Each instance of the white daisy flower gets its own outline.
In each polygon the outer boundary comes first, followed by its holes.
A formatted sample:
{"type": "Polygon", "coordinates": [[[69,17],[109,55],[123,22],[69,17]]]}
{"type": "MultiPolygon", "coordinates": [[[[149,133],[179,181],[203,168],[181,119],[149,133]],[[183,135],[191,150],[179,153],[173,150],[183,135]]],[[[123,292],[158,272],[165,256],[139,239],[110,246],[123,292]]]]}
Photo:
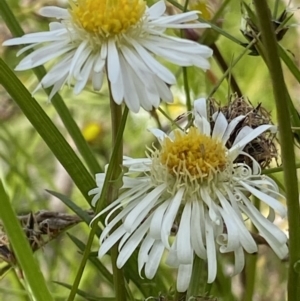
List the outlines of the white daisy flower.
{"type": "Polygon", "coordinates": [[[207,59],[212,56],[212,50],[198,43],[165,34],[167,28],[209,28],[209,24],[195,23],[181,24],[187,22],[196,21],[198,12],[193,11],[170,16],[164,15],[166,8],[164,1],[160,1],[148,8],[144,0],[121,0],[115,1],[93,0],[79,0],[75,2],[70,0],[70,10],[52,6],[42,8],[39,13],[45,17],[57,18],[60,22],[51,22],[49,26],[50,31],[27,34],[22,37],[9,40],[2,44],[6,46],[30,44],[19,51],[17,56],[29,49],[36,48],[33,52],[28,55],[17,65],[16,70],[27,70],[55,60],[53,67],[48,72],[34,92],[43,86],[45,88],[53,86],[49,99],[66,83],[70,86],[74,84],[74,93],[78,94],[84,89],[90,77],[94,90],[101,90],[105,72],[108,78],[114,100],[119,105],[124,100],[129,109],[137,113],[142,106],[146,111],[158,107],[161,99],[171,103],[173,99],[169,86],[176,83],[175,76],[152,56],[157,55],[170,62],[182,66],[196,66],[205,70],[209,69],[210,65],[207,59]]]}
{"type": "MultiPolygon", "coordinates": [[[[278,200],[280,196],[276,183],[269,177],[262,175],[258,164],[252,157],[252,168],[243,163],[233,162],[240,154],[247,155],[242,151],[245,145],[266,131],[275,129],[273,125],[262,125],[254,129],[243,127],[229,150],[224,146],[237,125],[245,116],[238,116],[229,123],[221,111],[212,116],[214,123],[213,130],[208,119],[205,99],[197,99],[194,105],[194,125],[186,132],[176,129],[168,135],[157,128],[150,131],[158,138],[162,149],[149,149],[148,158],[134,159],[126,157],[123,163],[129,170],[123,177],[123,194],[98,215],[109,212],[105,220],[105,227],[100,238],[99,255],[100,259],[119,239],[119,255],[116,264],[120,269],[139,245],[138,262],[139,274],[144,267],[145,277],[151,278],[155,275],[164,250],[168,250],[167,264],[178,268],[177,289],[181,292],[187,290],[190,281],[194,256],[198,256],[208,262],[208,283],[214,282],[217,271],[216,251],[223,253],[233,252],[235,257],[235,274],[241,272],[244,266],[244,252],[253,253],[258,251],[257,245],[245,224],[246,220],[250,219],[261,235],[280,258],[284,258],[288,252],[286,235],[272,223],[276,212],[283,218],[286,214],[286,209],[278,200]],[[252,194],[269,207],[269,214],[267,218],[254,206],[249,198],[252,194]],[[174,225],[178,225],[178,231],[172,234],[174,225]],[[121,225],[115,230],[111,230],[121,221],[121,225]],[[119,212],[114,218],[110,218],[115,212],[119,212]]],[[[97,201],[101,192],[105,174],[96,174],[97,187],[89,192],[93,195],[93,205],[97,201]]]]}

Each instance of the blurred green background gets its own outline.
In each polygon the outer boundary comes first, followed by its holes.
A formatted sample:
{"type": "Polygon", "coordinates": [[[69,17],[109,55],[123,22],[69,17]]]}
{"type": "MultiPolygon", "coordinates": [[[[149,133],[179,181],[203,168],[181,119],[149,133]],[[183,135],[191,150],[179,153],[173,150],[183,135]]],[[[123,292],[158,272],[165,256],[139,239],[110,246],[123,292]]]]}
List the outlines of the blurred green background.
{"type": "MultiPolygon", "coordinates": [[[[40,137],[5,90],[0,85],[0,172],[7,191],[17,214],[24,214],[44,209],[52,211],[73,213],[59,200],[48,193],[44,189],[53,190],[68,196],[74,202],[84,209],[89,209],[86,202],[69,177],[40,137]]],[[[78,96],[73,95],[72,89],[66,87],[60,92],[63,98],[100,164],[102,168],[108,163],[111,147],[108,91],[104,88],[99,94],[88,88],[78,96]]],[[[69,290],[53,281],[72,284],[82,256],[77,247],[64,232],[56,239],[52,241],[36,252],[36,256],[55,300],[66,300],[69,290]]],[[[243,95],[247,97],[253,105],[260,103],[271,112],[276,124],[276,115],[271,84],[267,69],[261,57],[246,54],[233,69],[231,75],[237,83],[243,95]]],[[[286,263],[282,262],[267,247],[263,246],[258,251],[255,290],[253,301],[280,301],[285,299],[287,271],[286,263]]],[[[158,111],[150,113],[141,110],[139,114],[130,113],[124,136],[124,155],[135,157],[143,157],[147,146],[151,146],[154,140],[147,128],[161,125],[165,130],[170,127],[169,121],[158,111]]],[[[67,7],[67,1],[54,1],[8,0],[9,5],[26,33],[47,30],[49,20],[40,17],[37,13],[40,7],[51,5],[67,7]]],[[[222,271],[210,294],[217,296],[219,300],[242,300],[245,287],[245,273],[231,278],[229,276],[232,270],[231,257],[221,260],[222,271]]],[[[205,72],[193,67],[187,68],[191,95],[192,99],[209,94],[224,73],[217,59],[213,57],[211,70],[205,72]]],[[[87,263],[79,288],[98,299],[89,299],[78,296],[76,300],[106,300],[100,297],[114,297],[113,289],[93,264],[87,263]]],[[[217,23],[226,32],[243,42],[248,43],[240,31],[242,18],[240,0],[228,1],[217,23]]],[[[172,293],[176,271],[165,267],[163,263],[156,281],[161,286],[153,287],[153,282],[143,278],[140,283],[154,300],[167,300],[167,295],[172,293]]],[[[288,52],[296,66],[300,67],[300,10],[294,10],[294,15],[288,23],[289,29],[280,43],[288,52]]],[[[21,284],[16,270],[12,269],[0,277],[0,300],[29,300],[21,284]]],[[[174,119],[180,114],[186,112],[182,73],[182,69],[166,63],[178,77],[178,85],[172,88],[175,101],[170,106],[162,105],[162,109],[174,119]]],[[[228,67],[242,52],[244,48],[221,35],[215,44],[228,67]]],[[[75,146],[64,127],[52,104],[48,102],[46,94],[38,92],[35,96],[39,103],[76,151],[75,146]]],[[[300,85],[287,68],[283,66],[286,81],[290,95],[296,108],[300,109],[300,85]]],[[[15,67],[20,59],[15,57],[19,47],[0,47],[0,55],[11,68],[15,67]]],[[[228,100],[228,95],[234,91],[228,87],[228,83],[225,79],[214,95],[215,99],[225,105],[228,100]]],[[[85,243],[90,229],[86,224],[80,223],[67,231],[85,243]]],[[[16,73],[29,90],[33,91],[38,82],[32,71],[16,73]]],[[[2,19],[0,19],[0,43],[12,37],[2,19]]],[[[134,258],[125,266],[129,273],[136,273],[134,258]]],[[[277,17],[288,6],[287,1],[279,1],[277,17]]],[[[300,7],[300,1],[292,1],[288,8],[300,7]]],[[[95,238],[93,249],[95,253],[98,249],[98,242],[95,238]]],[[[110,270],[109,258],[105,257],[103,261],[110,270]]],[[[251,265],[255,255],[249,255],[247,259],[251,265]]],[[[278,220],[281,227],[286,230],[288,225],[278,220]]],[[[269,1],[270,7],[274,9],[276,1],[269,1]]],[[[281,182],[281,175],[276,173],[276,178],[281,182]]],[[[215,5],[213,0],[207,5],[215,5]]],[[[6,263],[0,263],[0,267],[4,267],[6,263]]],[[[142,297],[137,293],[137,300],[142,297]]]]}

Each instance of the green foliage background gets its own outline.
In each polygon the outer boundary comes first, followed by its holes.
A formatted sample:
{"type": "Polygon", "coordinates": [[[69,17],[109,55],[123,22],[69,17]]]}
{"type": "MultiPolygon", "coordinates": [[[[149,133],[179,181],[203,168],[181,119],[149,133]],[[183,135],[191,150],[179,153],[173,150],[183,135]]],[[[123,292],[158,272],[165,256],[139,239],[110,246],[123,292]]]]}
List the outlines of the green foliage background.
{"type": "MultiPolygon", "coordinates": [[[[56,191],[66,196],[82,209],[89,209],[88,203],[56,159],[52,152],[5,90],[0,85],[0,174],[10,201],[17,214],[33,212],[43,209],[61,212],[73,213],[61,200],[46,192],[46,189],[56,191]]],[[[247,259],[248,265],[243,274],[229,278],[232,268],[230,256],[221,260],[217,281],[211,289],[210,294],[221,300],[251,300],[243,297],[251,267],[256,264],[255,285],[253,300],[263,301],[267,300],[278,301],[284,300],[286,295],[287,264],[281,261],[265,246],[260,246],[259,255],[249,255],[247,259]]],[[[112,150],[108,90],[104,89],[100,94],[89,89],[77,96],[72,94],[72,89],[66,87],[60,92],[72,115],[85,137],[102,169],[108,162],[112,150]],[[91,135],[92,125],[100,131],[95,135],[91,135]]],[[[45,278],[49,289],[55,300],[66,300],[69,294],[68,285],[72,285],[82,256],[82,250],[74,243],[75,238],[85,244],[90,231],[89,226],[83,222],[68,230],[69,235],[63,234],[34,254],[45,278]]],[[[254,105],[261,103],[271,112],[276,124],[276,118],[271,83],[266,66],[260,56],[250,56],[247,52],[231,71],[242,92],[254,105]]],[[[137,273],[136,258],[131,258],[125,267],[125,276],[132,291],[133,297],[140,300],[152,296],[154,300],[167,300],[172,297],[176,272],[162,264],[158,274],[154,280],[140,279],[137,273]]],[[[150,114],[142,111],[138,114],[130,113],[124,135],[124,154],[133,157],[144,157],[145,148],[155,142],[152,135],[145,129],[158,126],[157,119],[165,130],[170,126],[169,121],[159,112],[150,114]]],[[[98,242],[96,238],[93,244],[91,257],[85,269],[80,283],[81,297],[77,295],[76,300],[113,300],[114,293],[112,284],[101,273],[95,256],[98,249],[98,242]]],[[[67,6],[66,1],[54,1],[8,0],[8,4],[25,32],[33,32],[47,30],[48,20],[39,16],[37,12],[40,7],[47,5],[67,6]]],[[[212,69],[205,73],[194,67],[187,68],[189,82],[192,99],[209,94],[223,74],[216,60],[211,59],[212,69]]],[[[2,275],[0,282],[0,300],[30,300],[18,273],[18,269],[11,269],[2,275]]],[[[248,42],[239,30],[242,16],[240,2],[236,0],[227,1],[220,18],[224,21],[221,29],[242,42],[248,42]]],[[[280,44],[286,50],[291,60],[299,71],[300,27],[300,13],[296,11],[288,23],[290,27],[280,44]]],[[[178,77],[178,86],[172,88],[175,96],[175,104],[162,107],[173,119],[185,111],[185,96],[181,68],[167,64],[178,77]]],[[[45,92],[39,92],[34,96],[43,109],[66,139],[77,154],[81,157],[52,104],[48,102],[45,92]]],[[[228,66],[244,51],[243,47],[220,35],[216,45],[228,66]]],[[[283,63],[285,78],[291,98],[296,108],[300,109],[299,82],[283,63]]],[[[0,56],[13,69],[19,60],[16,56],[19,47],[7,48],[0,46],[0,56]]],[[[18,77],[31,92],[39,82],[32,71],[16,73],[18,77]]],[[[224,105],[228,100],[228,95],[233,92],[228,86],[228,82],[224,80],[213,96],[224,105]]],[[[0,18],[0,43],[11,37],[11,33],[0,18]]],[[[288,4],[283,1],[269,1],[270,8],[274,9],[275,3],[279,5],[277,17],[288,4]]],[[[103,259],[103,263],[110,271],[110,262],[108,256],[103,259]]],[[[300,6],[300,1],[294,1],[290,6],[300,6]]],[[[282,182],[282,177],[279,172],[275,177],[282,182]]],[[[280,226],[287,231],[287,223],[280,226]]],[[[7,263],[1,263],[1,268],[5,267],[7,263]]]]}

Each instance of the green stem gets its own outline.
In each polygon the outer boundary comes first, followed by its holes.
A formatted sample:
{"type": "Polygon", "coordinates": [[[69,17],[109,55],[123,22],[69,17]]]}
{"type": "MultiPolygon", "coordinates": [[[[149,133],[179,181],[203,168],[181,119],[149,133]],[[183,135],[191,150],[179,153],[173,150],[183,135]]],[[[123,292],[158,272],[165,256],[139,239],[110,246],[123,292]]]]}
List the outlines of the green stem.
{"type": "MultiPolygon", "coordinates": [[[[126,290],[124,278],[123,274],[123,270],[118,268],[116,264],[119,252],[118,251],[118,242],[111,248],[111,257],[113,273],[114,284],[115,290],[115,295],[116,301],[126,301],[126,290]]],[[[123,149],[121,144],[118,149],[118,153],[116,155],[116,159],[118,164],[115,164],[112,174],[111,181],[108,191],[107,198],[108,205],[111,203],[118,198],[120,185],[116,185],[119,178],[122,173],[121,167],[123,155],[123,149]]],[[[118,137],[118,133],[121,126],[121,117],[122,115],[121,106],[116,104],[113,99],[111,94],[110,101],[111,112],[112,134],[112,144],[115,145],[117,141],[118,137]]]]}
{"type": "Polygon", "coordinates": [[[294,266],[300,259],[300,212],[298,196],[299,195],[298,188],[295,159],[293,138],[287,105],[288,101],[287,92],[280,62],[277,42],[272,25],[270,12],[266,0],[254,0],[261,32],[270,74],[277,111],[277,115],[279,127],[279,136],[281,144],[281,149],[283,168],[288,210],[289,236],[289,258],[290,260],[288,276],[288,301],[300,301],[300,275],[295,271],[294,266]]]}
{"type": "MultiPolygon", "coordinates": [[[[60,117],[68,132],[72,138],[79,152],[83,158],[87,165],[90,171],[93,175],[102,170],[99,164],[88,145],[81,132],[78,126],[71,115],[61,96],[57,93],[52,99],[51,102],[60,117]]],[[[13,35],[17,37],[24,35],[24,31],[22,29],[20,25],[7,4],[6,0],[0,0],[0,14],[5,22],[7,26],[13,35]]],[[[46,72],[45,68],[41,65],[40,67],[34,68],[33,71],[39,80],[40,80],[45,76],[46,72]]],[[[50,87],[44,91],[49,95],[51,90],[50,87]]]]}
{"type": "MultiPolygon", "coordinates": [[[[255,286],[256,273],[257,254],[246,254],[246,259],[245,268],[243,272],[244,277],[245,279],[244,284],[244,288],[243,301],[252,301],[253,299],[254,290],[255,286]]],[[[254,198],[254,204],[257,209],[260,210],[260,202],[258,198],[254,198]]],[[[258,232],[256,228],[252,223],[251,226],[251,232],[255,233],[259,233],[258,232]]]]}
{"type": "MultiPolygon", "coordinates": [[[[120,157],[119,152],[120,148],[122,151],[122,140],[123,134],[125,127],[128,114],[128,109],[129,108],[125,107],[122,118],[119,124],[120,117],[118,120],[119,129],[116,136],[113,134],[115,142],[110,160],[102,190],[101,195],[95,209],[95,214],[99,213],[107,199],[108,192],[109,190],[109,186],[113,180],[113,172],[120,167],[120,163],[118,159],[120,157]]],[[[90,254],[91,247],[96,233],[98,236],[97,230],[98,220],[95,220],[92,225],[92,227],[88,239],[79,268],[76,275],[70,294],[67,301],[73,301],[76,295],[77,290],[87,261],[90,254]]],[[[113,184],[117,184],[114,181],[113,184]]],[[[115,284],[115,278],[114,281],[115,284]]]]}
{"type": "MultiPolygon", "coordinates": [[[[190,91],[188,79],[188,71],[187,67],[182,67],[183,75],[183,81],[186,98],[186,108],[189,113],[192,109],[192,107],[190,95],[190,91]]],[[[185,0],[184,6],[183,8],[183,12],[186,12],[188,7],[189,1],[190,0],[185,0]]],[[[190,113],[188,116],[188,117],[189,122],[192,118],[192,116],[190,113]]],[[[183,35],[183,30],[181,30],[181,38],[183,35]]]]}
{"type": "MultiPolygon", "coordinates": [[[[279,167],[267,169],[264,169],[262,172],[262,174],[268,175],[269,174],[277,173],[278,172],[282,172],[283,170],[283,166],[281,166],[279,167]]],[[[296,163],[296,167],[297,169],[300,168],[300,163],[296,163]]]]}
{"type": "MultiPolygon", "coordinates": [[[[215,43],[210,46],[213,49],[214,57],[219,65],[223,72],[226,72],[229,68],[219,49],[215,43]]],[[[228,75],[228,84],[229,84],[231,88],[233,93],[238,93],[236,94],[240,97],[243,95],[240,88],[239,87],[236,80],[235,79],[235,78],[232,73],[230,77],[228,75]]]]}
{"type": "Polygon", "coordinates": [[[11,203],[4,189],[2,182],[0,180],[0,217],[4,226],[6,234],[9,238],[10,244],[13,250],[17,260],[17,265],[20,266],[25,277],[24,278],[25,284],[29,289],[30,294],[35,300],[54,301],[47,287],[43,276],[41,272],[38,264],[33,256],[32,251],[29,245],[19,221],[16,216],[11,205],[11,203]]]}
{"type": "Polygon", "coordinates": [[[245,289],[243,297],[243,301],[252,301],[253,299],[254,288],[255,286],[256,270],[257,254],[246,254],[245,274],[245,285],[244,289],[245,289]]]}
{"type": "MultiPolygon", "coordinates": [[[[184,87],[186,98],[186,108],[189,113],[192,109],[192,106],[190,94],[190,89],[189,87],[187,67],[182,67],[183,73],[183,79],[184,87]]],[[[192,114],[189,114],[188,117],[189,120],[191,120],[192,116],[192,114]]]]}
{"type": "Polygon", "coordinates": [[[232,63],[229,67],[224,73],[223,76],[219,79],[218,83],[217,83],[209,94],[207,98],[209,98],[213,96],[213,95],[218,89],[222,83],[224,79],[228,77],[230,72],[241,59],[248,51],[256,42],[256,39],[253,39],[241,53],[232,63]]]}

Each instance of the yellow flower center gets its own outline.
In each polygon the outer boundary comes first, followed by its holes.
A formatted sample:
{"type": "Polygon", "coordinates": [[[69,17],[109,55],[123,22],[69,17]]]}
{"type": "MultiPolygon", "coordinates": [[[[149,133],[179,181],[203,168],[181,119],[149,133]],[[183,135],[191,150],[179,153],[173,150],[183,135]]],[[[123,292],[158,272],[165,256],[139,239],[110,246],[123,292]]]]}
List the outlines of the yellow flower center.
{"type": "Polygon", "coordinates": [[[201,134],[197,128],[191,127],[188,133],[183,133],[180,131],[175,131],[175,138],[173,141],[168,138],[164,140],[160,154],[160,160],[162,164],[166,166],[171,173],[178,176],[187,175],[197,179],[201,179],[210,178],[214,174],[225,169],[227,161],[226,156],[226,150],[222,143],[217,140],[205,135],[201,134]]]}
{"type": "Polygon", "coordinates": [[[132,26],[136,25],[141,20],[146,8],[146,3],[142,0],[79,0],[75,3],[71,1],[71,13],[76,23],[87,31],[95,34],[99,34],[105,36],[114,35],[122,33],[132,26]]]}

